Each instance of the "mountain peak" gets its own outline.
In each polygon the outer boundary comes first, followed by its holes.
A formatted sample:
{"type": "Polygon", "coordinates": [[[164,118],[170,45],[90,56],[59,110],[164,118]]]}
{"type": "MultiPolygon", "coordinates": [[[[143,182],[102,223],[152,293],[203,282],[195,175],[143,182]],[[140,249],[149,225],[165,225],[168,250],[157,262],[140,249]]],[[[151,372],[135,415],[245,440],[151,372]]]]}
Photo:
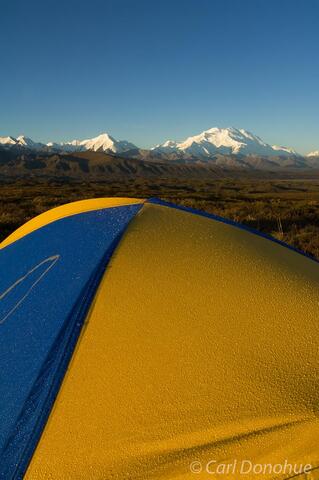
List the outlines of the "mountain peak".
{"type": "Polygon", "coordinates": [[[24,135],[20,135],[15,139],[19,142],[18,143],[26,145],[30,144],[34,144],[33,140],[30,140],[32,139],[24,135]]]}
{"type": "Polygon", "coordinates": [[[100,151],[109,151],[115,153],[121,153],[121,152],[136,148],[136,146],[126,141],[118,141],[109,134],[105,132],[91,139],[84,140],[79,144],[87,150],[100,151]]]}
{"type": "Polygon", "coordinates": [[[90,142],[108,142],[113,143],[117,141],[112,137],[112,136],[105,132],[104,132],[95,137],[85,140],[81,141],[81,143],[90,142]]]}
{"type": "Polygon", "coordinates": [[[8,137],[0,137],[0,144],[5,145],[15,145],[17,143],[17,139],[11,136],[6,136],[8,137]]]}
{"type": "Polygon", "coordinates": [[[319,150],[315,150],[317,151],[313,151],[307,154],[306,156],[309,157],[319,157],[319,150]]]}
{"type": "Polygon", "coordinates": [[[94,151],[100,151],[114,153],[121,153],[132,149],[136,149],[137,147],[131,143],[124,141],[118,141],[108,133],[104,132],[95,137],[83,140],[78,140],[76,139],[71,141],[60,143],[51,142],[47,143],[47,147],[57,150],[68,152],[87,151],[87,150],[94,151]]]}
{"type": "Polygon", "coordinates": [[[115,141],[115,139],[110,135],[106,132],[100,134],[96,137],[94,138],[97,139],[112,139],[110,140],[115,141]]]}
{"type": "Polygon", "coordinates": [[[294,150],[286,147],[282,147],[272,146],[264,142],[261,138],[246,130],[233,127],[223,128],[213,127],[194,136],[189,137],[181,142],[168,141],[153,148],[153,151],[161,153],[168,153],[173,151],[177,154],[179,153],[185,156],[207,159],[217,154],[232,154],[268,156],[280,156],[297,155],[294,150]]]}

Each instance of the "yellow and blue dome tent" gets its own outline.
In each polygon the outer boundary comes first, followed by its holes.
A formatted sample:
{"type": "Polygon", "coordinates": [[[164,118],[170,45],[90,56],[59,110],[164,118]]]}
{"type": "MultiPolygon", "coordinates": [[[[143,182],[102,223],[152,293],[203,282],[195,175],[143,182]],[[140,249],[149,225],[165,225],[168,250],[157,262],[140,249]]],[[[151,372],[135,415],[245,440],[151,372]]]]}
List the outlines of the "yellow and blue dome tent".
{"type": "Polygon", "coordinates": [[[95,480],[152,479],[239,478],[319,478],[318,357],[319,266],[317,262],[277,241],[222,218],[155,200],[107,198],[76,202],[48,211],[22,226],[0,245],[0,479],[59,480],[78,479],[95,480]],[[306,468],[312,472],[306,477],[301,468],[306,468]]]}

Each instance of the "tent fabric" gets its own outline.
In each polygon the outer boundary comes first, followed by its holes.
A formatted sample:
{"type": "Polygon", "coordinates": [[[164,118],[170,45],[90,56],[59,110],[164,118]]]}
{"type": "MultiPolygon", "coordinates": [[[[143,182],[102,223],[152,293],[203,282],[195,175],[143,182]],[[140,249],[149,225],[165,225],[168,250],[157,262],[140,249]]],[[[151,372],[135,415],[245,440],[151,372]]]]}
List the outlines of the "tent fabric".
{"type": "Polygon", "coordinates": [[[91,303],[97,286],[110,256],[127,224],[142,205],[126,205],[119,210],[118,207],[88,212],[60,219],[41,228],[0,250],[1,277],[0,282],[0,318],[1,338],[0,359],[1,365],[0,382],[1,386],[0,407],[0,479],[19,478],[20,472],[24,470],[49,412],[69,359],[91,303]]]}
{"type": "Polygon", "coordinates": [[[144,203],[143,200],[131,198],[97,198],[94,199],[78,201],[57,207],[35,217],[16,230],[10,235],[0,244],[0,248],[3,248],[35,230],[40,228],[61,218],[86,212],[87,211],[93,211],[113,207],[144,203]]]}
{"type": "MultiPolygon", "coordinates": [[[[191,463],[198,460],[203,468],[209,461],[249,461],[253,463],[311,465],[311,478],[318,478],[319,452],[318,441],[318,341],[319,263],[284,246],[217,217],[202,215],[158,201],[123,201],[122,205],[86,211],[63,216],[63,209],[58,212],[59,220],[42,217],[40,228],[29,231],[0,250],[0,264],[6,275],[1,280],[1,293],[16,285],[0,301],[0,319],[10,314],[1,325],[1,385],[0,412],[1,478],[54,479],[177,479],[212,478],[204,469],[196,474],[191,471],[191,463]]],[[[246,478],[292,478],[288,473],[263,475],[245,474],[246,478]]],[[[238,471],[219,477],[239,479],[238,471]]]]}

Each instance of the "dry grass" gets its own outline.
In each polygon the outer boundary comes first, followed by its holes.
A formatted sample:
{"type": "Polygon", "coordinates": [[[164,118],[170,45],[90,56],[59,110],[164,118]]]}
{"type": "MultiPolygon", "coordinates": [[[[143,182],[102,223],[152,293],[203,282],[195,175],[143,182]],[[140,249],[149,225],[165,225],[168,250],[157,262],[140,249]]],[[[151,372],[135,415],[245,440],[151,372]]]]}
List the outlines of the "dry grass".
{"type": "Polygon", "coordinates": [[[294,180],[232,179],[218,179],[213,181],[160,179],[156,182],[139,178],[133,181],[128,180],[96,183],[70,183],[39,182],[35,183],[23,181],[14,183],[2,184],[0,191],[0,239],[4,238],[19,226],[36,215],[56,206],[76,200],[96,197],[117,196],[140,197],[138,198],[158,197],[168,201],[213,213],[232,219],[272,235],[314,256],[319,258],[319,179],[294,180]]]}

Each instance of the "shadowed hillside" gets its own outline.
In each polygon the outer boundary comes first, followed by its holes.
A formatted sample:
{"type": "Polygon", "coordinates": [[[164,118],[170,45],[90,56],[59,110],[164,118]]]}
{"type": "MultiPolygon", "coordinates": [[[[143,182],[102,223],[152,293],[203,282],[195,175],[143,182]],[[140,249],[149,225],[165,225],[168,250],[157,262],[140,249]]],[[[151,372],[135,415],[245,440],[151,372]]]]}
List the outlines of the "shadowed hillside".
{"type": "Polygon", "coordinates": [[[20,148],[6,149],[0,148],[0,178],[6,179],[25,178],[48,178],[93,181],[109,180],[110,178],[122,180],[123,175],[130,177],[156,178],[161,177],[214,179],[217,177],[251,175],[258,176],[265,175],[269,176],[269,172],[273,172],[277,175],[289,176],[292,171],[300,173],[304,172],[308,175],[312,174],[314,170],[319,168],[319,162],[317,158],[287,157],[268,157],[249,155],[227,155],[217,154],[208,159],[203,159],[192,157],[185,157],[175,154],[155,154],[150,151],[135,150],[124,153],[120,156],[99,151],[89,151],[69,153],[55,152],[40,152],[20,148]]]}

